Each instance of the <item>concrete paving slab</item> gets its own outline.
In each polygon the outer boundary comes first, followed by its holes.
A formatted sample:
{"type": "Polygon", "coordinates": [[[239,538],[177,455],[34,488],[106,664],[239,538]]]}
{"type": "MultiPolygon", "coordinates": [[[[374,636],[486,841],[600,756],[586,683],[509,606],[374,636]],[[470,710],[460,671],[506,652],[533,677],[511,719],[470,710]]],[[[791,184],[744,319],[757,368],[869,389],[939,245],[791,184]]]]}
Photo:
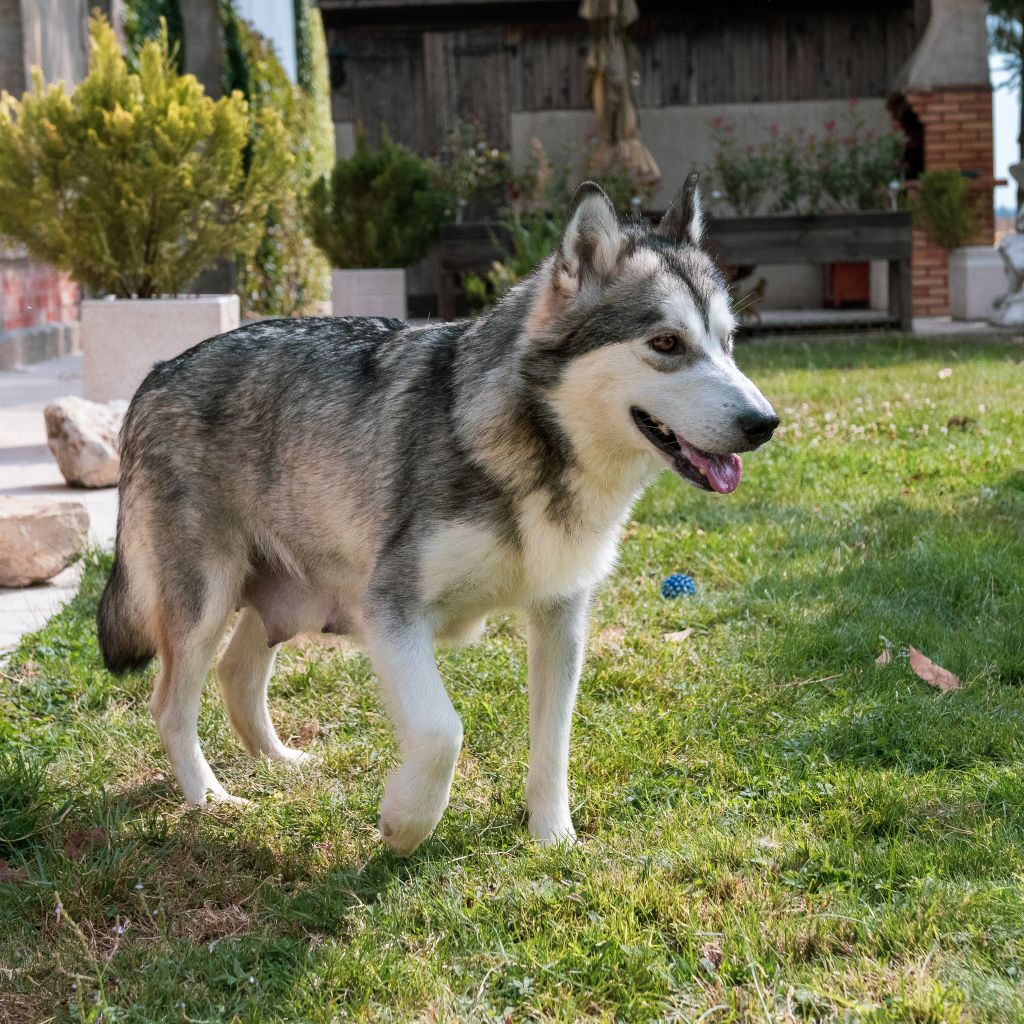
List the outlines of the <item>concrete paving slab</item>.
{"type": "MultiPolygon", "coordinates": [[[[0,494],[51,498],[57,501],[80,501],[87,507],[90,517],[90,544],[106,548],[112,547],[116,528],[117,488],[92,489],[72,488],[66,485],[47,446],[43,409],[50,401],[65,395],[82,395],[82,361],[80,355],[71,355],[10,371],[0,372],[0,494]]],[[[40,627],[76,592],[81,569],[76,564],[45,584],[15,589],[0,588],[0,653],[12,647],[24,633],[40,627]]]]}

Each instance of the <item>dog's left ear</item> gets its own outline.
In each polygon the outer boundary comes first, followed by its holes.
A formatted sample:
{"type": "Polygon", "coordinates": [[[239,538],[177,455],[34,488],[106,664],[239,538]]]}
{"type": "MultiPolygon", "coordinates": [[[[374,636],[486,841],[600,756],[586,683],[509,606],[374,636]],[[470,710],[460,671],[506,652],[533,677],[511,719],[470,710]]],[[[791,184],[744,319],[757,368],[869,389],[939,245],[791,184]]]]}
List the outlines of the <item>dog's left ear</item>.
{"type": "Polygon", "coordinates": [[[688,177],[682,188],[664,215],[657,229],[658,234],[678,244],[700,245],[703,234],[703,215],[698,187],[699,177],[698,172],[693,172],[688,177]]]}
{"type": "Polygon", "coordinates": [[[588,181],[579,186],[573,200],[569,220],[560,244],[559,274],[574,280],[579,291],[591,284],[599,284],[611,277],[617,262],[623,239],[617,214],[608,196],[596,183],[588,181]]]}

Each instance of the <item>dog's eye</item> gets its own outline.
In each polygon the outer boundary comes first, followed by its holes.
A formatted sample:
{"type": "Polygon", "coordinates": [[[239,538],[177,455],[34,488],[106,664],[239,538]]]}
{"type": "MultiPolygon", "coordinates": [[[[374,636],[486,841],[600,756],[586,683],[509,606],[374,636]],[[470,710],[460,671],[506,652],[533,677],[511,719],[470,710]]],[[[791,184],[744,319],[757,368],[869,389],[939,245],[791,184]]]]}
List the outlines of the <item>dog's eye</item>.
{"type": "Polygon", "coordinates": [[[682,340],[677,334],[662,334],[650,339],[648,343],[651,348],[660,353],[665,354],[671,354],[680,351],[682,347],[682,340]]]}

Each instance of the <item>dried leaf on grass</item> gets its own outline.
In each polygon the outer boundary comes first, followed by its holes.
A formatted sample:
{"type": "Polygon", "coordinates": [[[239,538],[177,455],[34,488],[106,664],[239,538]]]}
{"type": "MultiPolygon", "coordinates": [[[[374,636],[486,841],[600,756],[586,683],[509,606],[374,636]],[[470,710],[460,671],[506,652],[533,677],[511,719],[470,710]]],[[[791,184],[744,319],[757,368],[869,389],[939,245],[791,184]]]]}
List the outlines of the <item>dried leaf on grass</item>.
{"type": "Polygon", "coordinates": [[[97,846],[106,845],[108,834],[105,828],[97,826],[84,830],[74,829],[67,834],[64,841],[65,852],[70,860],[79,860],[90,849],[97,846]]]}
{"type": "Polygon", "coordinates": [[[201,908],[183,912],[176,923],[175,931],[197,942],[208,942],[214,939],[238,936],[250,932],[254,924],[253,916],[236,903],[220,907],[207,900],[201,908]]]}
{"type": "Polygon", "coordinates": [[[321,730],[319,720],[313,719],[300,725],[296,731],[293,738],[295,743],[301,747],[309,746],[314,743],[320,734],[321,730]]]}
{"type": "Polygon", "coordinates": [[[667,642],[678,643],[684,642],[693,632],[692,628],[689,627],[680,631],[670,632],[665,634],[663,639],[667,642]]]}
{"type": "Polygon", "coordinates": [[[960,679],[950,671],[938,665],[914,647],[909,645],[908,650],[910,666],[916,675],[930,685],[934,686],[944,693],[959,689],[961,685],[960,679]]]}
{"type": "Polygon", "coordinates": [[[891,652],[887,647],[875,658],[875,664],[881,666],[888,665],[891,661],[891,652]]]}
{"type": "Polygon", "coordinates": [[[722,949],[716,943],[710,942],[705,942],[701,948],[701,957],[705,960],[716,970],[721,967],[724,956],[722,949]]]}
{"type": "Polygon", "coordinates": [[[596,637],[596,645],[600,648],[605,648],[614,653],[622,654],[624,649],[623,646],[626,635],[625,627],[621,626],[611,626],[598,633],[596,637]]]}
{"type": "Polygon", "coordinates": [[[0,883],[12,883],[25,881],[27,876],[24,869],[16,868],[11,868],[4,859],[0,859],[0,883]]]}

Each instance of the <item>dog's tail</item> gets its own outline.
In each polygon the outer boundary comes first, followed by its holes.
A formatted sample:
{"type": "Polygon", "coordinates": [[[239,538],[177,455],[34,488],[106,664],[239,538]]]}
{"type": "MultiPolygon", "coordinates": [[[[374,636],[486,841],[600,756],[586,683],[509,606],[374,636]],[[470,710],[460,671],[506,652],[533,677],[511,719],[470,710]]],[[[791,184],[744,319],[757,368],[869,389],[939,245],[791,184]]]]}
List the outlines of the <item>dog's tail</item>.
{"type": "Polygon", "coordinates": [[[109,671],[118,676],[145,668],[155,655],[155,646],[146,629],[145,617],[132,601],[129,571],[122,552],[118,551],[99,604],[97,616],[98,638],[105,665],[109,671]]]}

